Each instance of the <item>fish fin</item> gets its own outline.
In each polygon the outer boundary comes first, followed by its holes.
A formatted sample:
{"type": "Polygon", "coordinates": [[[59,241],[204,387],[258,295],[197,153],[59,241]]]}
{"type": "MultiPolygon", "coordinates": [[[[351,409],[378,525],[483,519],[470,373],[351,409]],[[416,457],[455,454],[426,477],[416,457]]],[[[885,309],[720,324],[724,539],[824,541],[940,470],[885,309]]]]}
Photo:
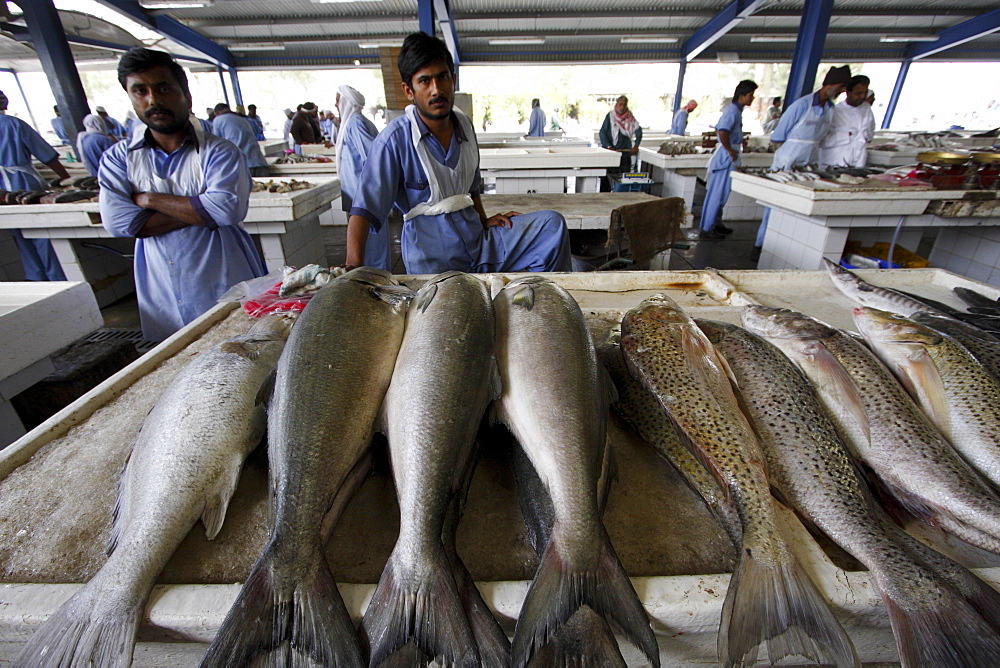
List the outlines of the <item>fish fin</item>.
{"type": "Polygon", "coordinates": [[[255,344],[244,341],[227,341],[220,344],[219,348],[222,352],[227,353],[235,354],[248,360],[254,361],[259,357],[260,353],[259,347],[255,344]]]}
{"type": "Polygon", "coordinates": [[[213,489],[209,491],[201,518],[204,525],[207,539],[212,540],[216,537],[223,524],[228,506],[238,484],[243,465],[243,459],[237,455],[222,472],[213,489]]]}
{"type": "Polygon", "coordinates": [[[736,386],[735,376],[727,363],[696,325],[680,327],[681,337],[681,343],[688,369],[704,388],[710,388],[717,387],[716,379],[711,375],[709,364],[704,364],[704,360],[714,361],[717,368],[728,377],[732,386],[736,386]]]}
{"type": "MultiPolygon", "coordinates": [[[[131,509],[129,502],[131,495],[131,477],[128,473],[132,455],[134,451],[135,442],[128,453],[120,475],[117,493],[112,513],[112,525],[106,548],[107,554],[111,554],[117,546],[119,540],[130,519],[131,509]]],[[[137,435],[136,442],[140,441],[137,435]]]]}
{"type": "Polygon", "coordinates": [[[415,297],[415,293],[410,289],[401,285],[375,285],[369,287],[370,292],[375,298],[393,306],[398,306],[411,300],[415,297]]]}
{"type": "Polygon", "coordinates": [[[565,557],[560,547],[559,531],[554,530],[525,599],[516,626],[512,646],[513,661],[511,665],[517,668],[524,668],[533,657],[581,606],[588,605],[603,618],[617,624],[627,638],[643,652],[652,666],[659,668],[659,650],[645,611],[605,532],[602,530],[594,549],[596,553],[595,570],[581,570],[565,557]]]}
{"type": "Polygon", "coordinates": [[[443,657],[445,665],[472,668],[480,665],[475,639],[467,619],[443,546],[439,543],[430,559],[432,563],[419,575],[406,573],[394,553],[387,563],[361,623],[359,634],[362,644],[367,644],[370,666],[377,666],[384,659],[411,640],[430,656],[443,657]]]}
{"type": "Polygon", "coordinates": [[[438,290],[437,284],[430,284],[421,289],[417,294],[411,306],[416,309],[421,313],[425,312],[432,302],[438,290]]]}
{"type": "Polygon", "coordinates": [[[145,599],[129,605],[113,605],[118,601],[99,601],[102,577],[100,573],[78,591],[38,628],[21,650],[12,665],[54,668],[61,666],[130,666],[138,629],[145,603],[145,599]],[[115,612],[103,612],[98,608],[106,608],[115,612]]]}
{"type": "Polygon", "coordinates": [[[510,665],[510,642],[493,615],[476,586],[471,575],[464,564],[455,552],[450,552],[449,556],[460,599],[478,648],[482,666],[489,668],[505,668],[510,665]]]}
{"type": "Polygon", "coordinates": [[[512,299],[512,303],[529,311],[533,310],[535,296],[535,292],[531,285],[525,285],[520,288],[512,299]]]}
{"type": "Polygon", "coordinates": [[[967,604],[956,596],[949,596],[951,600],[943,605],[912,612],[904,609],[888,596],[883,595],[902,665],[907,666],[980,666],[1000,665],[1000,635],[967,604]]]}
{"type": "Polygon", "coordinates": [[[943,431],[949,431],[950,419],[949,404],[943,380],[933,359],[927,351],[921,347],[906,355],[906,365],[897,365],[898,377],[907,390],[920,404],[938,428],[943,431]]]}
{"type": "Polygon", "coordinates": [[[850,413],[868,441],[870,441],[871,428],[868,415],[865,409],[861,391],[849,373],[840,363],[836,357],[823,344],[817,344],[810,347],[808,354],[826,378],[830,378],[830,390],[850,413]]]}
{"type": "Polygon", "coordinates": [[[796,561],[786,564],[768,565],[756,559],[750,549],[743,548],[738,566],[731,579],[724,604],[718,639],[718,651],[721,664],[727,666],[753,666],[756,662],[760,645],[766,643],[769,662],[773,664],[784,657],[803,656],[814,662],[839,666],[860,666],[854,647],[825,600],[796,561]]]}
{"type": "Polygon", "coordinates": [[[273,393],[276,382],[277,369],[275,366],[269,373],[262,383],[255,397],[255,406],[267,406],[273,393]]]}
{"type": "Polygon", "coordinates": [[[622,656],[613,632],[609,624],[588,606],[582,606],[554,633],[549,642],[539,649],[528,664],[530,668],[583,668],[589,666],[599,666],[603,668],[626,668],[627,665],[622,656]]]}
{"type": "Polygon", "coordinates": [[[296,654],[325,666],[346,666],[360,668],[364,665],[353,624],[325,559],[318,550],[314,556],[313,573],[305,575],[292,591],[275,591],[273,576],[280,558],[271,542],[257,561],[201,662],[200,666],[225,668],[248,665],[256,658],[289,643],[293,659],[281,665],[295,665],[306,662],[294,658],[296,654]]]}
{"type": "Polygon", "coordinates": [[[502,394],[502,380],[497,362],[495,358],[492,358],[490,363],[489,378],[489,396],[491,400],[499,399],[502,394]]]}

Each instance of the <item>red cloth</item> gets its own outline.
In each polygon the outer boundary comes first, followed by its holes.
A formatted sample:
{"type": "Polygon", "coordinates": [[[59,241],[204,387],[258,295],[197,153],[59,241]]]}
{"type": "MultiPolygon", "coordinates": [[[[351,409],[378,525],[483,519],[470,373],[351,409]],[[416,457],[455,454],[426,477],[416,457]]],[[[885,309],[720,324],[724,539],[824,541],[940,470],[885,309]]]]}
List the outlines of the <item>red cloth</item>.
{"type": "Polygon", "coordinates": [[[313,293],[289,298],[279,298],[279,291],[282,283],[280,281],[272,287],[254,299],[246,301],[243,305],[245,312],[252,317],[261,317],[276,312],[280,313],[301,312],[305,307],[313,293]]]}

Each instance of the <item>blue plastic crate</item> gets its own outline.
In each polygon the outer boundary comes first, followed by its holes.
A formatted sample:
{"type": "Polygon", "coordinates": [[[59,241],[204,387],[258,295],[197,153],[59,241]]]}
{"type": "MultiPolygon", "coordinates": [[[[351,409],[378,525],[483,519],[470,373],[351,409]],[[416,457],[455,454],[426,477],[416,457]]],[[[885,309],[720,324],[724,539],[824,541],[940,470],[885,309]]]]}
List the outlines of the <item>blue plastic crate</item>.
{"type": "Polygon", "coordinates": [[[622,183],[619,178],[611,177],[612,192],[650,192],[652,181],[644,182],[632,182],[622,183]]]}

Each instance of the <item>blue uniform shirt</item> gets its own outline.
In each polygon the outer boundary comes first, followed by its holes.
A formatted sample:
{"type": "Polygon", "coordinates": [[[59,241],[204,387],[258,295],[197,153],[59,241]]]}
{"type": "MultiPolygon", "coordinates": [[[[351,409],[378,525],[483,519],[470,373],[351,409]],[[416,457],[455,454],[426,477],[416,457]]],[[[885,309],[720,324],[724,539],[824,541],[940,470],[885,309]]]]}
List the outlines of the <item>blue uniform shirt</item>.
{"type": "Polygon", "coordinates": [[[106,150],[115,144],[114,140],[107,135],[94,132],[87,132],[83,138],[77,142],[81,148],[82,152],[81,158],[88,172],[93,176],[97,176],[101,158],[106,150]]]}
{"type": "Polygon", "coordinates": [[[102,116],[103,119],[108,129],[108,133],[119,139],[128,139],[125,127],[118,121],[114,118],[109,116],[102,116]]]}
{"type": "Polygon", "coordinates": [[[531,112],[529,122],[529,129],[527,135],[532,136],[545,137],[545,117],[544,113],[540,107],[534,107],[531,112]]]}
{"type": "Polygon", "coordinates": [[[255,129],[251,122],[232,112],[215,116],[211,124],[211,132],[216,135],[231,142],[237,146],[247,159],[248,168],[261,167],[267,167],[267,162],[257,142],[255,129]]]}
{"type": "Polygon", "coordinates": [[[689,113],[687,109],[681,108],[674,114],[670,131],[670,134],[679,135],[685,135],[687,126],[689,113]]]}
{"type": "Polygon", "coordinates": [[[263,131],[263,123],[259,116],[254,116],[246,115],[246,120],[250,122],[253,127],[255,131],[257,140],[262,142],[265,138],[263,131]]]}
{"type": "Polygon", "coordinates": [[[64,120],[60,117],[56,117],[52,119],[51,124],[54,132],[63,144],[69,144],[69,139],[65,127],[64,120]]]}
{"type": "MultiPolygon", "coordinates": [[[[30,166],[32,155],[43,163],[47,163],[58,157],[58,153],[37,132],[21,119],[0,113],[0,167],[30,166]]],[[[0,187],[10,190],[34,190],[45,188],[47,184],[31,175],[17,171],[4,170],[3,174],[4,178],[0,179],[0,187]]]]}
{"type": "Polygon", "coordinates": [[[829,100],[821,103],[818,92],[802,97],[793,102],[782,115],[771,137],[771,141],[784,144],[775,151],[772,167],[775,170],[790,169],[794,166],[816,162],[818,155],[818,144],[825,136],[833,120],[833,102],[829,100]]]}
{"type": "Polygon", "coordinates": [[[742,143],[743,139],[742,122],[742,114],[743,108],[734,102],[727,106],[715,127],[717,132],[720,130],[730,132],[730,145],[734,146],[742,143]]]}
{"type": "Polygon", "coordinates": [[[378,134],[378,130],[372,122],[360,113],[356,113],[350,117],[340,130],[344,135],[342,142],[342,154],[339,158],[339,173],[342,192],[353,200],[357,191],[359,181],[368,155],[374,141],[378,134]]]}
{"type": "Polygon", "coordinates": [[[153,171],[160,178],[173,177],[189,153],[198,150],[203,179],[202,191],[189,199],[207,226],[189,226],[161,235],[136,239],[134,269],[144,338],[162,340],[212,307],[219,296],[235,283],[265,274],[265,269],[251,238],[241,225],[248,211],[251,183],[245,158],[232,143],[212,135],[206,135],[200,148],[192,129],[181,147],[169,155],[154,144],[148,131],[139,133],[129,142],[119,142],[104,153],[99,174],[102,225],[115,237],[135,236],[154,212],[134,205],[132,195],[138,191],[129,178],[128,153],[136,151],[150,151],[153,171]]]}

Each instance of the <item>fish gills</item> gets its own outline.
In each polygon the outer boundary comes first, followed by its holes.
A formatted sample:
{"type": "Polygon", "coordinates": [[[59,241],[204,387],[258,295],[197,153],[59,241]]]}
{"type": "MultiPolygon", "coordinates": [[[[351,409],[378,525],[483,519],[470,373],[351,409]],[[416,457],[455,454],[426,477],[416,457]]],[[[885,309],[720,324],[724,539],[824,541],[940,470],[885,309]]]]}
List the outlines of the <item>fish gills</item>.
{"type": "Polygon", "coordinates": [[[853,646],[824,599],[799,565],[777,525],[762,453],[751,427],[737,405],[727,364],[692,320],[668,296],[655,295],[627,313],[622,322],[621,346],[633,376],[655,395],[695,454],[717,478],[728,492],[738,512],[743,528],[739,561],[727,591],[719,633],[719,657],[724,665],[753,665],[761,644],[766,643],[771,662],[795,654],[841,666],[858,665],[853,646]]]}
{"type": "Polygon", "coordinates": [[[552,531],[517,621],[512,647],[513,665],[521,668],[581,606],[587,605],[606,620],[616,622],[655,667],[659,665],[659,651],[645,611],[615,552],[601,520],[597,489],[606,437],[607,393],[583,314],[569,293],[545,277],[532,276],[512,281],[493,299],[497,317],[496,354],[502,380],[502,395],[497,404],[497,417],[508,426],[527,454],[553,505],[552,531]]]}
{"type": "Polygon", "coordinates": [[[129,455],[120,481],[107,562],[84,587],[77,591],[28,641],[15,662],[19,665],[50,666],[71,665],[130,666],[141,614],[157,576],[200,516],[210,540],[218,534],[246,457],[263,437],[267,391],[262,391],[283,349],[292,319],[274,315],[254,325],[249,332],[201,353],[175,377],[146,418],[129,455]]]}
{"type": "Polygon", "coordinates": [[[385,419],[400,510],[400,534],[360,627],[370,646],[370,661],[373,666],[412,639],[427,655],[442,657],[448,665],[479,666],[480,659],[442,538],[444,523],[456,491],[456,471],[465,468],[480,423],[488,405],[497,393],[492,341],[494,326],[493,309],[486,286],[474,276],[450,271],[429,281],[416,295],[407,317],[406,329],[385,401],[385,419]]]}
{"type": "Polygon", "coordinates": [[[398,285],[387,272],[362,267],[329,282],[315,294],[300,316],[278,363],[274,395],[269,410],[268,432],[271,522],[269,540],[203,660],[202,666],[245,665],[254,658],[289,644],[295,661],[307,656],[323,665],[356,666],[364,665],[355,631],[323,553],[322,526],[338,492],[368,448],[402,338],[409,290],[398,285]]]}
{"type": "MultiPolygon", "coordinates": [[[[979,661],[994,665],[1000,658],[1000,636],[955,589],[930,568],[912,558],[888,531],[889,520],[878,510],[861,483],[841,439],[808,380],[796,366],[772,344],[737,326],[697,319],[698,325],[728,362],[735,375],[748,414],[760,438],[772,483],[790,504],[867,567],[887,607],[898,651],[904,666],[941,665],[970,665],[979,661]]],[[[949,571],[965,570],[952,561],[949,571]]]]}

